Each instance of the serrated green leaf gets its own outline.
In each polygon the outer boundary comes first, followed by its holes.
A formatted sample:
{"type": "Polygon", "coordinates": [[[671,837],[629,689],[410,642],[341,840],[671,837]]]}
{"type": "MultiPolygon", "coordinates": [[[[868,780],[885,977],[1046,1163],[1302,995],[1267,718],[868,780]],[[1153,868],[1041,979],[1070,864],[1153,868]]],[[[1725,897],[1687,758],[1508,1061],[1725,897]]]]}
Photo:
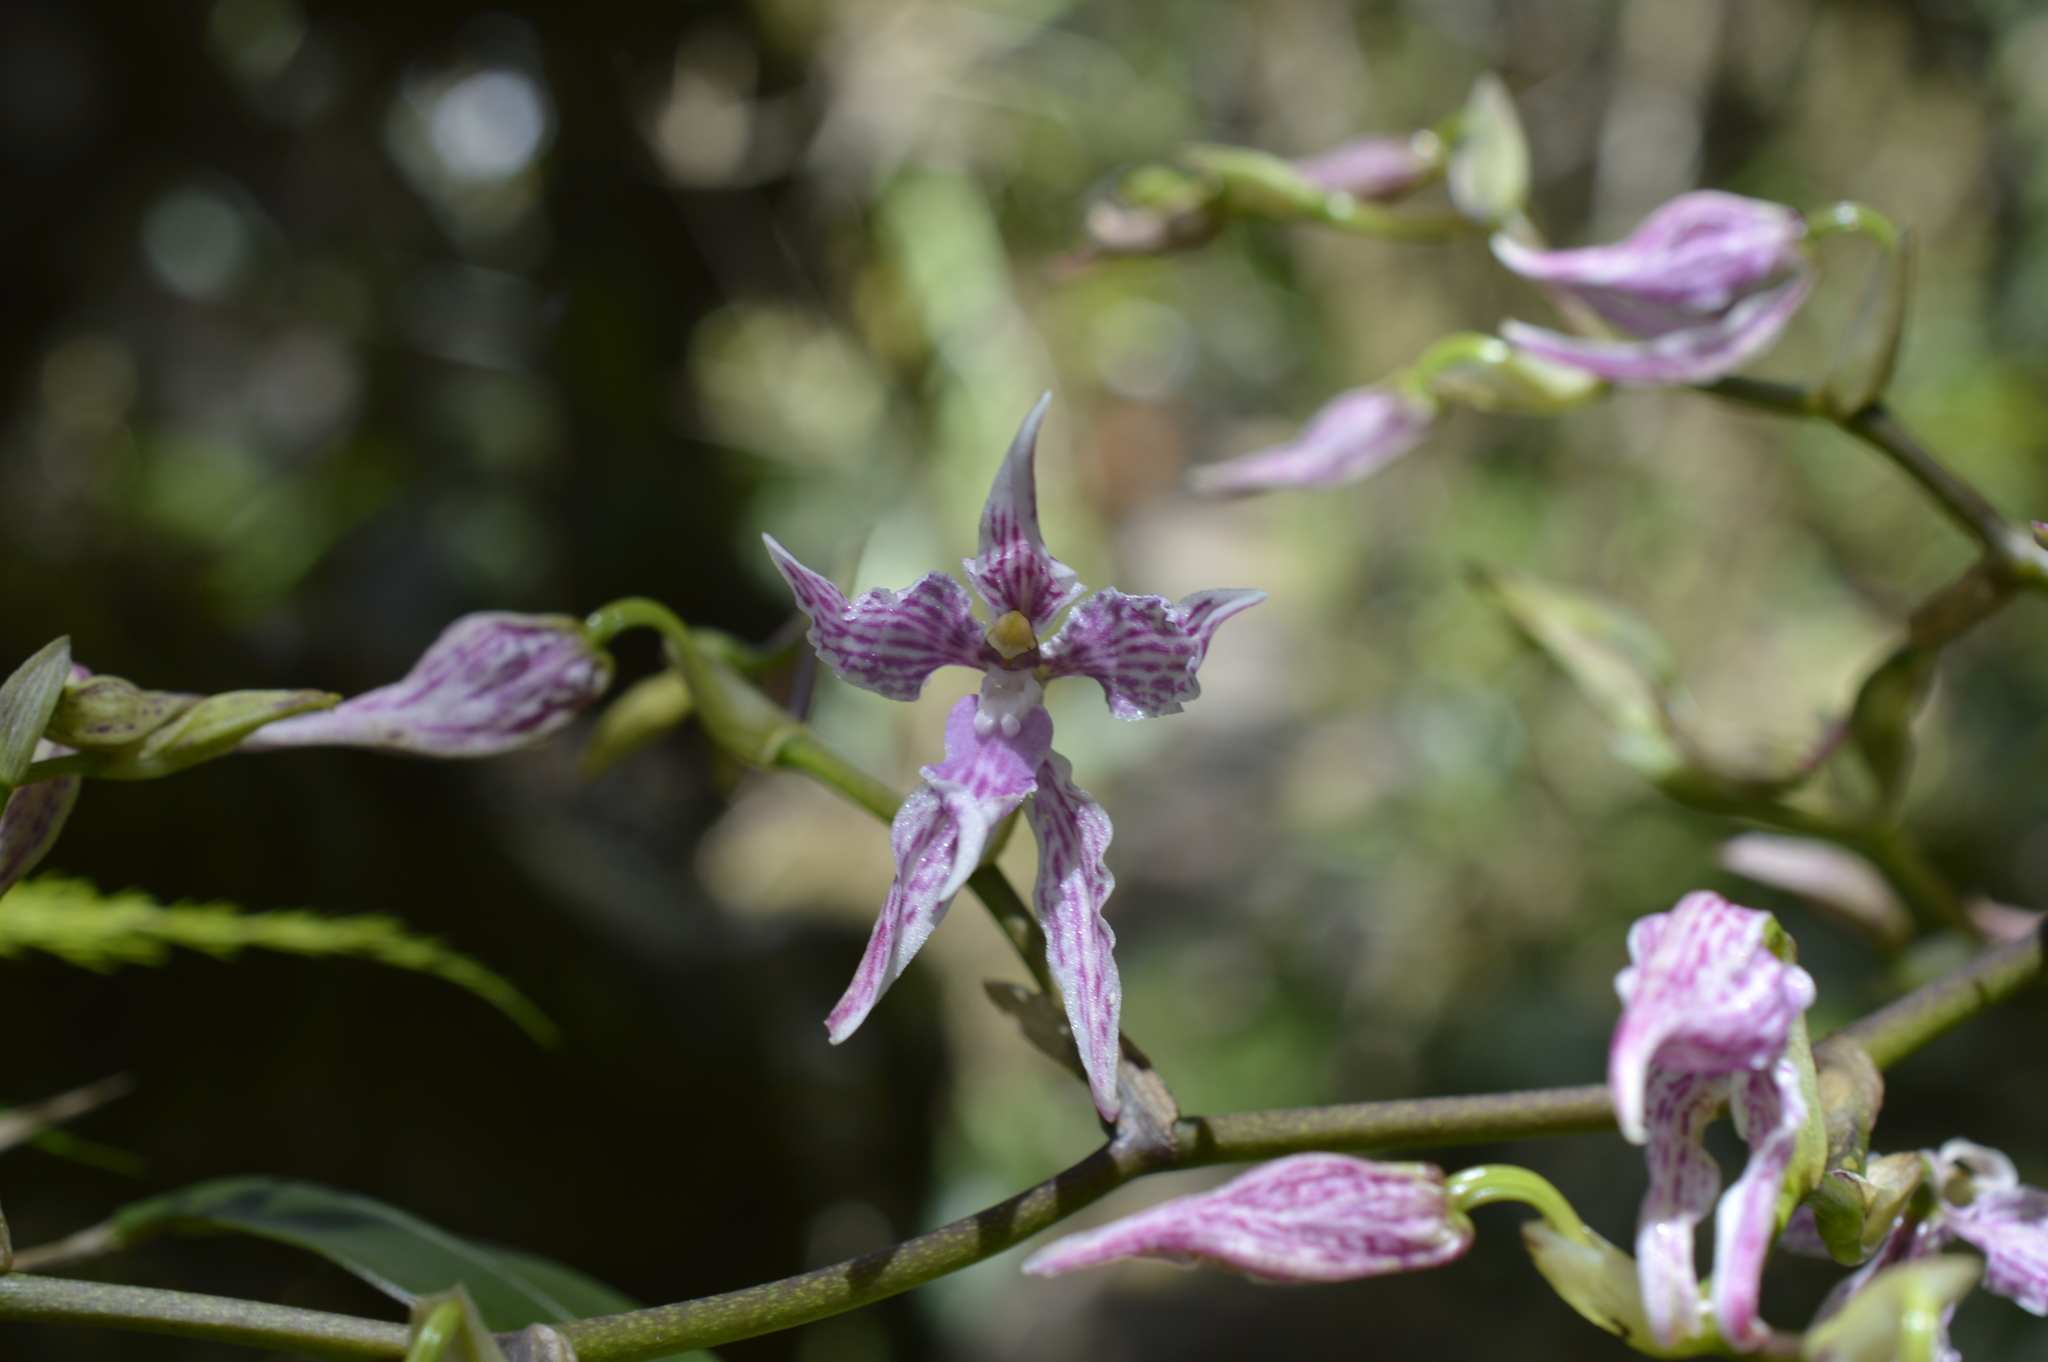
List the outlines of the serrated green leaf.
{"type": "MultiPolygon", "coordinates": [[[[633,1300],[577,1270],[538,1255],[479,1244],[374,1198],[309,1182],[254,1176],[217,1179],[131,1205],[117,1212],[112,1222],[121,1241],[129,1244],[158,1233],[244,1232],[316,1253],[405,1304],[464,1286],[490,1330],[507,1333],[533,1323],[554,1323],[635,1309],[633,1300]]],[[[663,1362],[716,1362],[710,1353],[678,1354],[663,1362]]]]}
{"type": "Polygon", "coordinates": [[[1645,778],[1659,783],[1685,770],[1688,764],[1669,719],[1669,706],[1677,688],[1676,668],[1666,645],[1647,625],[1620,607],[1515,573],[1482,571],[1477,576],[1481,587],[1529,639],[1563,668],[1613,730],[1616,757],[1645,778]]]}
{"type": "Polygon", "coordinates": [[[357,958],[426,974],[460,986],[498,1008],[543,1046],[559,1043],[559,1030],[510,981],[433,938],[411,934],[399,920],[381,913],[332,917],[304,910],[245,911],[227,902],[161,905],[139,890],[104,895],[86,881],[46,875],[16,886],[0,899],[0,958],[35,949],[101,973],[126,965],[162,964],[176,946],[227,959],[248,948],[309,956],[357,958]]]}
{"type": "Polygon", "coordinates": [[[35,757],[36,746],[48,726],[71,670],[69,637],[61,637],[49,643],[19,666],[0,687],[0,786],[8,792],[21,783],[35,757]]]}

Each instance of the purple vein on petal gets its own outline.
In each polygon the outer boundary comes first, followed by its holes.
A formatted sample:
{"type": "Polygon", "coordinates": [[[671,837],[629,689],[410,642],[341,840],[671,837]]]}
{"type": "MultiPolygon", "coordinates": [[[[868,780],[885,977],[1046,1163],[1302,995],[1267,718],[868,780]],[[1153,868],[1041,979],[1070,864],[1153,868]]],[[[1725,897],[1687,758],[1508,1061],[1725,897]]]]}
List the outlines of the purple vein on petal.
{"type": "Polygon", "coordinates": [[[1069,1020],[1098,1111],[1105,1120],[1114,1121],[1120,1108],[1118,1085],[1121,982],[1113,954],[1115,936],[1101,912],[1116,882],[1104,859],[1112,834],[1111,822],[1097,801],[1073,783],[1070,764],[1059,753],[1049,752],[1037,771],[1037,787],[1028,816],[1039,845],[1039,863],[1034,903],[1047,940],[1047,963],[1064,999],[1069,1020]]]}
{"type": "Polygon", "coordinates": [[[932,672],[947,664],[981,668],[982,629],[973,618],[970,598],[964,588],[945,574],[932,572],[902,592],[872,589],[850,604],[833,582],[801,564],[770,536],[763,536],[773,562],[790,586],[800,608],[814,623],[806,635],[822,660],[849,683],[892,699],[911,700],[918,696],[932,672]]]}

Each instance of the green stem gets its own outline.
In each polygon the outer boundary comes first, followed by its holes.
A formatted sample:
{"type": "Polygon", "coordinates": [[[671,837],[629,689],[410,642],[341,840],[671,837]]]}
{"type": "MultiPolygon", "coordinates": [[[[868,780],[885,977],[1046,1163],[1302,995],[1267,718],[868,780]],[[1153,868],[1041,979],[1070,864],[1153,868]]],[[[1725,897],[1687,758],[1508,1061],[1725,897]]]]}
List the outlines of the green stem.
{"type": "MultiPolygon", "coordinates": [[[[1348,1149],[1390,1151],[1595,1132],[1614,1126],[1607,1089],[1587,1087],[1191,1117],[1178,1121],[1171,1146],[1106,1145],[1063,1173],[996,1206],[890,1248],[778,1282],[683,1303],[553,1326],[575,1345],[581,1362],[633,1362],[784,1329],[885,1298],[1001,1253],[1132,1179],[1158,1171],[1264,1159],[1311,1150],[1348,1149]]],[[[400,1325],[200,1296],[13,1274],[0,1277],[0,1319],[87,1323],[245,1343],[324,1358],[398,1358],[406,1351],[406,1330],[400,1325]]],[[[1889,1066],[2037,979],[2043,971],[2043,944],[2040,934],[1998,948],[1835,1034],[1866,1049],[1880,1066],[1889,1066]]]]}
{"type": "Polygon", "coordinates": [[[1922,487],[1958,527],[1978,541],[1996,564],[2014,578],[2036,586],[2048,584],[2048,552],[2035,542],[2027,528],[2008,519],[1978,490],[1947,467],[1912,436],[1880,400],[1848,416],[1830,416],[1821,393],[1794,386],[1730,376],[1701,389],[1711,394],[1781,414],[1829,418],[1846,432],[1879,451],[1922,487]]]}
{"type": "Polygon", "coordinates": [[[0,1319],[91,1325],[236,1343],[309,1357],[340,1360],[400,1358],[406,1353],[408,1331],[404,1325],[323,1312],[180,1292],[16,1274],[0,1276],[0,1319]]]}
{"type": "Polygon", "coordinates": [[[1964,1022],[2033,983],[2043,971],[2043,935],[2038,930],[2025,938],[1989,949],[1965,965],[1843,1028],[1838,1034],[1862,1046],[1880,1068],[1889,1067],[1964,1022]]]}
{"type": "Polygon", "coordinates": [[[1481,1205],[1510,1201],[1532,1206],[1561,1237],[1589,1248],[1596,1244],[1592,1234],[1566,1198],[1549,1181],[1533,1171],[1513,1165],[1480,1165],[1463,1170],[1450,1178],[1445,1189],[1453,1208],[1464,1214],[1481,1205]]]}

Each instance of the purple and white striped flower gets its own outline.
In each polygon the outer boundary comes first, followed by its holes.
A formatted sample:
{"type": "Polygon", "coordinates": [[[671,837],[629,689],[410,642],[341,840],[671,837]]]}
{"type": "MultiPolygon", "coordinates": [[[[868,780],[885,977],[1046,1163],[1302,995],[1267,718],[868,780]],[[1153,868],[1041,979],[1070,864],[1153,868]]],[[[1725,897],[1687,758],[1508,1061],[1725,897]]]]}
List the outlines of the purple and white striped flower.
{"type": "Polygon", "coordinates": [[[472,758],[496,755],[539,742],[565,725],[577,711],[603,693],[613,675],[610,657],[590,642],[580,622],[567,617],[481,612],[461,617],[448,626],[401,681],[353,697],[328,710],[298,715],[262,727],[241,742],[240,751],[257,752],[314,746],[351,746],[440,758],[472,758]]]}
{"type": "Polygon", "coordinates": [[[843,680],[892,699],[913,700],[939,666],[961,664],[986,673],[979,696],[962,699],[947,719],[945,761],[923,768],[924,780],[901,805],[891,829],[897,873],[856,976],[826,1022],[835,1045],[854,1032],[929,935],[978,865],[995,828],[1027,800],[1041,855],[1034,904],[1096,1105],[1106,1120],[1116,1117],[1121,990],[1102,907],[1115,883],[1103,860],[1112,827],[1097,801],[1073,784],[1066,759],[1051,751],[1052,719],[1042,705],[1043,684],[1065,676],[1089,676],[1101,685],[1113,713],[1127,720],[1176,713],[1200,692],[1195,676],[1218,625],[1265,596],[1252,590],[1206,591],[1176,602],[1104,589],[1074,604],[1086,589],[1045,549],[1037,518],[1033,453],[1049,395],[1033,408],[1000,467],[982,517],[979,554],[962,565],[989,615],[985,626],[975,618],[967,590],[946,574],[933,572],[901,592],[877,588],[850,602],[829,579],[803,566],[770,536],[767,549],[813,626],[807,636],[819,655],[843,680]],[[1066,622],[1046,636],[1063,609],[1066,622]]]}
{"type": "Polygon", "coordinates": [[[1264,1281],[1305,1283],[1339,1281],[1437,1267],[1464,1255],[1474,1239],[1471,1221],[1450,1203],[1441,1169],[1421,1163],[1386,1163],[1329,1153],[1303,1153],[1264,1164],[1210,1192],[1175,1199],[1091,1231],[1065,1237],[1037,1251],[1023,1265],[1024,1272],[1049,1276],[1129,1258],[1153,1258],[1188,1266],[1206,1262],[1264,1281]]]}
{"type": "Polygon", "coordinates": [[[1770,345],[1806,299],[1814,278],[1803,216],[1786,206],[1715,191],[1699,191],[1678,197],[1654,211],[1624,242],[1567,250],[1538,250],[1502,232],[1493,238],[1494,253],[1511,270],[1583,306],[1628,336],[1628,340],[1572,336],[1512,320],[1502,326],[1502,337],[1541,358],[1580,367],[1608,381],[1623,383],[1701,383],[1716,380],[1770,345]]]}
{"type": "Polygon", "coordinates": [[[1788,1050],[1794,1025],[1815,998],[1811,976],[1773,953],[1766,937],[1771,915],[1732,905],[1712,892],[1688,894],[1672,911],[1639,919],[1629,933],[1630,966],[1615,979],[1624,1007],[1610,1050],[1609,1079],[1621,1132],[1633,1143],[1645,1144],[1651,1183],[1640,1213],[1636,1249],[1644,1305],[1656,1342],[1668,1348],[1699,1335],[1703,1321],[1692,1234],[1720,1190],[1720,1172],[1702,1143],[1705,1128],[1724,1098],[1750,1153],[1744,1172],[1718,1204],[1711,1309],[1722,1339],[1740,1350],[1754,1349],[1769,1332],[1757,1318],[1759,1282],[1765,1256],[1774,1237],[1781,1184],[1792,1161],[1808,1105],[1788,1050]]]}
{"type": "Polygon", "coordinates": [[[1284,444],[1195,470],[1190,482],[1201,492],[1232,494],[1271,490],[1322,488],[1360,481],[1394,461],[1423,439],[1439,414],[1440,403],[1427,392],[1410,392],[1394,381],[1340,392],[1309,418],[1295,437],[1284,444]]]}

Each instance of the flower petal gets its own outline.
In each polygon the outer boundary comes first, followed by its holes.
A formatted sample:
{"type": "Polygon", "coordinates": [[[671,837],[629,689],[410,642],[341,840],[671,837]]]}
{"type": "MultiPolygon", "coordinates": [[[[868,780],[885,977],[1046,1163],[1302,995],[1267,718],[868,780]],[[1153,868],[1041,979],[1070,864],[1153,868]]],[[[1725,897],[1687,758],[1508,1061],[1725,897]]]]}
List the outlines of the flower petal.
{"type": "Polygon", "coordinates": [[[1578,367],[1610,383],[1687,384],[1714,382],[1769,346],[1803,304],[1814,280],[1811,273],[1801,273],[1769,289],[1748,296],[1717,317],[1641,341],[1617,341],[1572,336],[1511,320],[1501,325],[1502,338],[1540,358],[1578,367]]]}
{"type": "Polygon", "coordinates": [[[1023,1269],[1036,1275],[1054,1275],[1133,1256],[1207,1262],[1267,1281],[1330,1282],[1440,1266],[1461,1256],[1473,1242],[1470,1222],[1450,1205],[1440,1170],[1430,1165],[1382,1163],[1328,1153],[1304,1153],[1264,1164],[1211,1192],[1177,1199],[1095,1230],[1061,1239],[1032,1255],[1023,1269]]]}
{"type": "Polygon", "coordinates": [[[1391,385],[1382,384],[1341,392],[1316,412],[1289,443],[1195,470],[1190,479],[1195,489],[1209,493],[1246,493],[1266,490],[1320,488],[1358,481],[1378,471],[1421,441],[1440,410],[1433,398],[1406,393],[1391,385]]]}
{"type": "Polygon", "coordinates": [[[449,759],[489,756],[537,743],[567,723],[579,709],[604,692],[612,675],[611,659],[588,642],[578,622],[566,617],[480,612],[453,621],[400,682],[355,696],[330,710],[304,714],[265,725],[240,742],[243,752],[311,746],[356,746],[449,759]]]}
{"type": "Polygon", "coordinates": [[[1058,633],[1041,647],[1040,654],[1048,678],[1083,674],[1100,682],[1112,713],[1127,720],[1177,713],[1201,692],[1195,674],[1218,627],[1225,619],[1266,599],[1266,592],[1247,589],[1221,589],[1192,594],[1176,604],[1158,596],[1129,596],[1111,587],[1095,593],[1074,609],[1058,633]]]}
{"type": "Polygon", "coordinates": [[[1814,985],[1807,972],[1774,956],[1764,941],[1770,915],[1734,905],[1705,890],[1687,896],[1670,912],[1641,918],[1632,927],[1628,942],[1632,964],[1617,976],[1616,987],[1625,1004],[1611,1045],[1609,1075],[1622,1134],[1637,1144],[1646,1140],[1644,1096],[1653,1065],[1673,1071],[1711,1075],[1768,1069],[1784,1054],[1793,1022],[1814,1002],[1814,985]]]}
{"type": "MultiPolygon", "coordinates": [[[[41,781],[16,788],[6,797],[4,811],[0,811],[0,895],[32,871],[55,843],[77,799],[83,778],[71,776],[41,781]]],[[[45,741],[36,743],[35,758],[39,760],[70,754],[71,749],[45,741]]]]}
{"type": "Polygon", "coordinates": [[[1694,326],[1699,320],[1726,312],[1740,300],[1808,267],[1799,243],[1806,233],[1803,216],[1785,205],[1714,191],[1700,191],[1679,196],[1654,211],[1621,243],[1549,252],[1528,247],[1504,232],[1492,239],[1496,256],[1511,270],[1528,279],[1564,289],[1610,321],[1639,336],[1656,336],[1694,326]]]}
{"type": "Polygon", "coordinates": [[[1050,748],[1053,721],[1042,707],[1027,712],[1013,735],[994,725],[986,735],[977,731],[978,698],[971,695],[960,700],[949,714],[946,729],[946,760],[921,770],[925,780],[900,806],[890,829],[897,872],[853,981],[827,1019],[828,1037],[836,1045],[852,1034],[944,916],[952,900],[979,863],[991,832],[1035,787],[1036,773],[1050,748]]]}
{"type": "Polygon", "coordinates": [[[998,471],[981,519],[979,556],[962,562],[969,579],[987,604],[992,620],[1015,610],[1025,616],[1035,631],[1042,631],[1068,602],[1085,590],[1072,570],[1051,556],[1044,545],[1037,514],[1034,465],[1035,443],[1052,395],[1047,392],[1030,411],[998,471]]]}
{"type": "Polygon", "coordinates": [[[1781,1187],[1794,1156],[1807,1109],[1796,1068],[1790,1059],[1781,1058],[1769,1072],[1737,1075],[1729,1093],[1734,1125],[1751,1150],[1743,1173],[1724,1196],[1717,1211],[1712,1304],[1722,1340],[1743,1351],[1759,1346],[1771,1331],[1758,1318],[1760,1283],[1764,1262],[1774,1238],[1781,1187]]]}
{"type": "Polygon", "coordinates": [[[1646,1104],[1650,1185],[1640,1208],[1636,1244],[1637,1261],[1644,1309],[1657,1343],[1667,1348],[1701,1333],[1701,1303],[1694,1257],[1694,1229],[1713,1207],[1721,1185],[1719,1167],[1703,1147],[1704,1132],[1729,1089],[1724,1076],[1651,1069],[1646,1104]]]}
{"type": "Polygon", "coordinates": [[[2048,1315],[2048,1192],[2029,1186],[2018,1186],[1980,1192],[1968,1206],[1948,1208],[1943,1219],[1955,1234],[1983,1252],[1986,1258],[1985,1287],[2037,1315],[2048,1315]]]}
{"type": "Polygon", "coordinates": [[[1047,963],[1060,990],[1097,1109],[1105,1121],[1114,1121],[1120,1108],[1119,1082],[1121,983],[1112,951],[1116,940],[1101,911],[1116,883],[1103,858],[1112,835],[1111,822],[1097,801],[1073,783],[1070,763],[1056,752],[1049,752],[1037,771],[1037,788],[1028,815],[1040,849],[1034,904],[1047,941],[1047,963]]]}
{"type": "Polygon", "coordinates": [[[869,590],[851,605],[833,582],[801,564],[770,536],[763,536],[772,559],[795,595],[799,608],[814,621],[806,636],[821,659],[844,681],[894,700],[915,700],[933,671],[947,664],[981,668],[983,631],[973,616],[970,596],[956,581],[942,573],[931,573],[900,593],[884,589],[869,590]]]}

